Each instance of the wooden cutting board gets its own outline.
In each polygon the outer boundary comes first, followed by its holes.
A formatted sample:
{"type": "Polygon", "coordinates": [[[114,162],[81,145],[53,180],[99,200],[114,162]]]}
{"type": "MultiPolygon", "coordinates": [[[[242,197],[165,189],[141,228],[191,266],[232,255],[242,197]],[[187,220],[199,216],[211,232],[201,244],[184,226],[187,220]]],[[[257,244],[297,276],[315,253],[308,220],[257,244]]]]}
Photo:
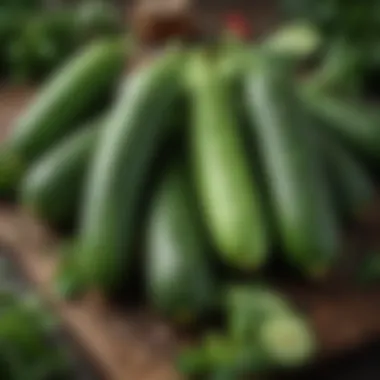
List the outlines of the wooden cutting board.
{"type": "MultiPolygon", "coordinates": [[[[175,380],[180,378],[172,367],[172,359],[178,345],[178,338],[170,327],[165,323],[143,311],[123,312],[109,305],[98,294],[90,294],[80,301],[72,302],[64,302],[56,297],[51,285],[57,262],[56,248],[57,238],[49,228],[26,214],[15,206],[0,203],[0,244],[6,246],[12,257],[46,300],[56,311],[61,318],[67,330],[88,354],[90,359],[107,380],[175,380]]],[[[338,351],[347,350],[371,340],[380,334],[380,293],[379,289],[364,290],[330,287],[316,289],[294,288],[282,288],[309,316],[321,343],[321,356],[331,356],[338,351]]],[[[9,88],[2,86],[0,90],[0,137],[4,138],[13,120],[32,98],[34,90],[21,88],[9,88]]]]}

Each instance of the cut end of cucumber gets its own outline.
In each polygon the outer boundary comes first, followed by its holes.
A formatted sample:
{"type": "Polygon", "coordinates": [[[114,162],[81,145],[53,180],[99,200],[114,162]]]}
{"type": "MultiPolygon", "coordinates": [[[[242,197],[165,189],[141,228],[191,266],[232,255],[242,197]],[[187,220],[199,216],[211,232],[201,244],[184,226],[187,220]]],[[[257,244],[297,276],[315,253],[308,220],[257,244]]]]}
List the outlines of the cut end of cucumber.
{"type": "Polygon", "coordinates": [[[218,62],[217,56],[212,54],[206,49],[197,49],[188,54],[188,60],[186,63],[186,68],[184,71],[184,80],[185,86],[191,88],[195,87],[202,86],[205,81],[207,84],[208,75],[217,74],[218,69],[220,72],[220,62],[218,62]]]}
{"type": "Polygon", "coordinates": [[[7,194],[15,190],[21,179],[24,172],[25,166],[23,160],[15,153],[6,149],[0,152],[0,194],[7,194]]]}
{"type": "Polygon", "coordinates": [[[269,37],[264,43],[265,48],[272,52],[301,58],[306,57],[314,53],[320,46],[322,41],[319,33],[311,24],[304,22],[297,22],[286,26],[279,30],[269,37]]]}
{"type": "Polygon", "coordinates": [[[316,345],[315,338],[308,324],[301,317],[289,316],[282,316],[274,318],[269,318],[263,325],[260,331],[259,337],[263,348],[271,361],[281,366],[288,367],[292,367],[306,364],[313,356],[316,350],[316,345]]]}

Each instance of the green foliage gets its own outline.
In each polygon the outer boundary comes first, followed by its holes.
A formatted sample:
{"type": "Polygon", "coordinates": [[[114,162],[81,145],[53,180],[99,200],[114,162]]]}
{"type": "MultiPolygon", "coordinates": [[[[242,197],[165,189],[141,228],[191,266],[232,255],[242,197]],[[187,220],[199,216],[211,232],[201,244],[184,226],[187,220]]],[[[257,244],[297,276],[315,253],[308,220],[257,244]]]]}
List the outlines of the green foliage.
{"type": "Polygon", "coordinates": [[[60,347],[56,347],[50,340],[55,329],[56,321],[52,319],[50,314],[46,313],[39,302],[35,297],[16,295],[3,289],[0,294],[0,378],[3,380],[42,380],[67,378],[68,373],[69,363],[65,353],[60,347]]]}
{"type": "Polygon", "coordinates": [[[319,25],[327,34],[336,34],[345,35],[351,39],[358,39],[367,38],[380,30],[380,4],[375,1],[355,1],[333,0],[280,0],[280,6],[286,15],[292,18],[305,18],[319,25]]]}
{"type": "Polygon", "coordinates": [[[40,0],[0,0],[0,75],[5,76],[14,82],[22,82],[34,80],[42,80],[77,49],[85,44],[91,39],[121,32],[121,25],[119,15],[114,7],[106,1],[100,0],[90,0],[81,1],[74,5],[52,11],[47,11],[40,0]]]}

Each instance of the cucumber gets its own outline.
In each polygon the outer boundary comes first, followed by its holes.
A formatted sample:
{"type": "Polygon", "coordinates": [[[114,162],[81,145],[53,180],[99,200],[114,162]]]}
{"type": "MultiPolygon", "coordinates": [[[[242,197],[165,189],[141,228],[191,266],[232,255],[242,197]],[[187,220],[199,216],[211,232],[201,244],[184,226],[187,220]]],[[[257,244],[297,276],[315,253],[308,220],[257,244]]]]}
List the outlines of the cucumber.
{"type": "Polygon", "coordinates": [[[171,127],[170,119],[177,106],[177,101],[182,101],[183,89],[183,73],[184,55],[181,49],[174,47],[165,51],[155,60],[131,73],[124,83],[114,108],[111,112],[109,122],[100,138],[102,142],[95,151],[95,158],[90,168],[88,180],[85,186],[85,196],[81,213],[76,258],[78,270],[86,284],[96,286],[105,291],[113,291],[119,285],[126,273],[133,254],[133,245],[136,232],[136,219],[140,213],[142,193],[157,153],[170,133],[171,127]]]}
{"type": "Polygon", "coordinates": [[[309,111],[318,118],[333,135],[345,142],[362,154],[378,163],[380,159],[380,114],[373,109],[357,103],[339,98],[314,90],[308,86],[301,86],[299,89],[304,103],[309,111]]]}
{"type": "Polygon", "coordinates": [[[56,223],[60,225],[65,225],[73,221],[79,207],[79,203],[82,189],[90,162],[92,154],[95,148],[101,128],[105,122],[105,117],[91,122],[82,129],[71,134],[51,149],[46,152],[27,172],[21,186],[21,202],[23,206],[37,216],[51,223],[56,223]]]}
{"type": "Polygon", "coordinates": [[[356,96],[360,93],[362,84],[362,78],[363,68],[361,67],[362,57],[362,53],[350,43],[347,43],[347,41],[338,39],[337,41],[334,41],[328,49],[323,59],[321,66],[308,80],[308,86],[313,86],[314,89],[318,91],[325,91],[337,93],[346,93],[356,96]]]}
{"type": "Polygon", "coordinates": [[[215,290],[213,275],[207,259],[207,248],[201,228],[194,198],[191,192],[191,185],[184,166],[180,165],[173,165],[164,176],[154,197],[147,228],[147,246],[146,271],[148,298],[157,309],[179,322],[193,321],[206,314],[214,306],[215,290]]]}
{"type": "Polygon", "coordinates": [[[314,354],[316,345],[311,329],[304,318],[297,312],[285,298],[271,289],[264,286],[245,286],[240,285],[229,287],[226,298],[229,327],[229,335],[233,341],[245,346],[255,348],[261,355],[260,365],[269,364],[292,365],[301,364],[314,354]],[[289,344],[289,351],[285,350],[289,344]]]}
{"type": "Polygon", "coordinates": [[[283,315],[290,315],[295,314],[291,306],[284,297],[272,290],[263,286],[255,285],[236,285],[228,288],[225,299],[227,314],[229,335],[236,341],[248,344],[255,341],[259,330],[262,324],[266,319],[283,315]]]}
{"type": "Polygon", "coordinates": [[[344,218],[351,219],[355,219],[363,208],[369,204],[375,197],[376,192],[374,184],[369,173],[366,169],[351,151],[338,141],[330,136],[320,129],[315,134],[319,144],[330,179],[336,195],[336,202],[340,205],[344,218]]]}
{"type": "Polygon", "coordinates": [[[256,270],[264,264],[267,257],[269,242],[266,220],[262,209],[261,198],[254,179],[251,175],[248,160],[248,156],[244,150],[238,124],[228,98],[229,89],[228,82],[220,71],[216,69],[212,59],[208,60],[205,52],[195,52],[189,65],[188,79],[190,84],[192,104],[191,153],[198,194],[204,212],[206,225],[208,229],[212,240],[224,261],[239,269],[246,270],[256,270]]]}
{"type": "Polygon", "coordinates": [[[14,126],[5,142],[0,160],[0,174],[8,171],[9,160],[25,166],[39,157],[49,148],[70,132],[78,127],[78,120],[89,113],[94,112],[94,106],[111,88],[122,71],[126,50],[125,41],[120,39],[97,42],[91,45],[72,59],[56,73],[48,81],[28,108],[23,113],[14,126]]]}
{"type": "Polygon", "coordinates": [[[299,316],[282,315],[276,317],[268,318],[261,327],[258,340],[263,351],[268,359],[275,365],[283,367],[297,367],[301,365],[305,365],[308,361],[314,357],[317,347],[316,340],[311,328],[305,319],[299,316]]]}
{"type": "Polygon", "coordinates": [[[245,43],[239,39],[234,38],[230,36],[227,36],[221,41],[218,47],[219,61],[219,65],[223,75],[224,75],[232,81],[235,81],[241,78],[243,70],[247,56],[247,49],[253,50],[253,47],[249,46],[247,47],[246,43],[245,43]]]}
{"type": "Polygon", "coordinates": [[[340,241],[337,212],[333,208],[332,197],[322,165],[319,161],[317,149],[308,132],[308,128],[312,128],[311,121],[298,102],[288,72],[281,63],[262,54],[260,65],[255,63],[255,69],[247,71],[245,95],[247,109],[251,122],[252,138],[257,140],[267,179],[273,212],[277,221],[277,227],[284,250],[293,264],[311,277],[323,275],[336,259],[340,241]]]}

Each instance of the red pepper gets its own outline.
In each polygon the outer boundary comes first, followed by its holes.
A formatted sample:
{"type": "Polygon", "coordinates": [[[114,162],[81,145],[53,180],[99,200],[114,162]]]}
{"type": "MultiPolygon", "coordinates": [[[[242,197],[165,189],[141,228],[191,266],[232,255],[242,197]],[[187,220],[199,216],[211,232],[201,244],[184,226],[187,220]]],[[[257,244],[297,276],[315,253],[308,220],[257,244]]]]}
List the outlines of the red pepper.
{"type": "Polygon", "coordinates": [[[251,29],[249,24],[247,20],[242,13],[236,12],[231,12],[226,15],[225,20],[225,25],[228,31],[232,33],[236,36],[240,38],[245,39],[249,38],[251,35],[251,29]]]}

